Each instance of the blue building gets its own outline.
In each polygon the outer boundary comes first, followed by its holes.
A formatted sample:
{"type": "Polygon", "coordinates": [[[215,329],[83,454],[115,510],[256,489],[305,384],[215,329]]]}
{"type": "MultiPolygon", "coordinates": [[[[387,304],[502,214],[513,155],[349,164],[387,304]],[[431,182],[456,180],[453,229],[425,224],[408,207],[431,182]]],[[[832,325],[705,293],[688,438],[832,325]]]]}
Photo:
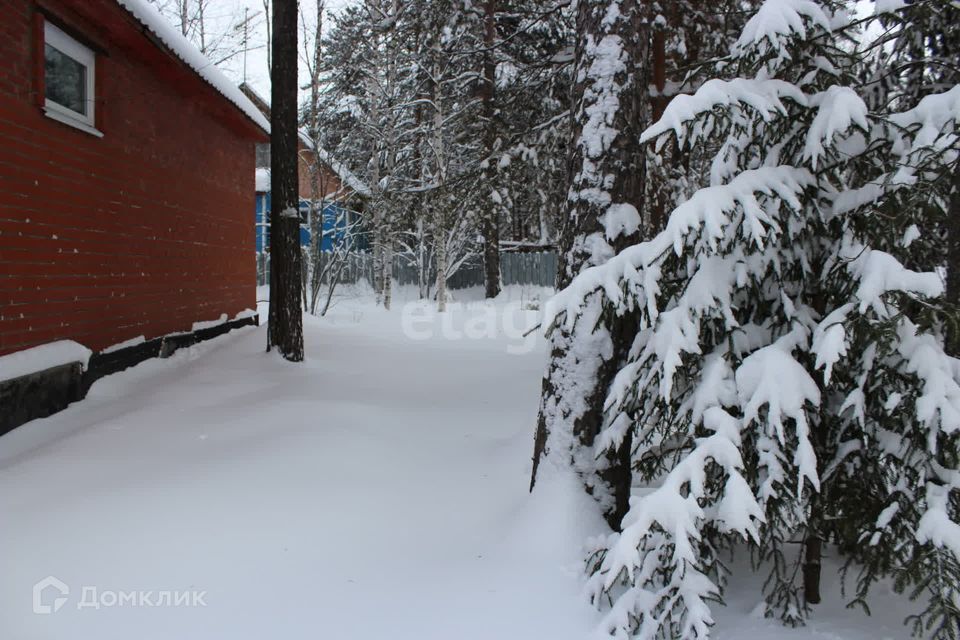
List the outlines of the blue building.
{"type": "MultiPolygon", "coordinates": [[[[322,207],[322,237],[320,247],[321,251],[331,251],[344,242],[348,231],[351,231],[351,241],[356,242],[358,231],[356,227],[359,223],[359,214],[335,202],[327,202],[322,207]]],[[[269,238],[271,195],[269,191],[257,189],[255,207],[256,252],[261,253],[269,249],[269,238]]],[[[309,200],[300,199],[300,241],[302,246],[309,247],[311,238],[311,208],[309,200]]]]}

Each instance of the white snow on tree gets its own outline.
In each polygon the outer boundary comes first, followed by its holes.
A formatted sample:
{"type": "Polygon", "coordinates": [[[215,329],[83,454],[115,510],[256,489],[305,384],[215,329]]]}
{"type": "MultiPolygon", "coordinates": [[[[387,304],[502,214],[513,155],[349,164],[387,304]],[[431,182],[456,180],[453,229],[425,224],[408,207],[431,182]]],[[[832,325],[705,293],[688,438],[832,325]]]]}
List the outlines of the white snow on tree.
{"type": "Polygon", "coordinates": [[[957,523],[960,410],[960,363],[944,351],[945,320],[950,314],[937,264],[921,260],[948,208],[936,178],[950,173],[958,158],[959,87],[927,96],[910,109],[868,108],[864,50],[862,26],[837,3],[806,0],[767,0],[719,68],[728,76],[704,83],[693,95],[676,97],[642,139],[661,145],[673,136],[685,149],[714,150],[710,182],[673,210],[662,233],[578,274],[547,306],[547,323],[573,334],[577,324],[638,312],[637,337],[607,396],[603,428],[593,446],[598,457],[632,437],[633,480],[649,487],[635,490],[621,531],[594,541],[589,561],[591,598],[606,609],[602,630],[616,637],[708,639],[712,622],[710,602],[721,600],[726,577],[719,551],[752,552],[771,568],[764,590],[767,612],[790,624],[801,624],[810,610],[794,577],[819,542],[834,544],[859,570],[854,599],[862,605],[870,585],[886,575],[926,605],[913,621],[915,633],[936,638],[955,638],[960,628],[960,527],[957,523]]]}

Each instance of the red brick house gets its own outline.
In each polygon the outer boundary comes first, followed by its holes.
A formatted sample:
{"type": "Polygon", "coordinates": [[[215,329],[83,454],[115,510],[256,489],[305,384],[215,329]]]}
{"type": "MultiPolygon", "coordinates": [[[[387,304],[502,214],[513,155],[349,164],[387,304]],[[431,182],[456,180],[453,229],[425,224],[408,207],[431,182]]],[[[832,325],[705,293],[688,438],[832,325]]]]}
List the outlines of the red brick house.
{"type": "MultiPolygon", "coordinates": [[[[131,339],[151,342],[168,335],[207,327],[214,318],[246,318],[256,306],[251,213],[254,207],[255,144],[268,141],[268,122],[249,100],[194,49],[143,0],[0,0],[0,223],[0,356],[53,341],[72,340],[96,352],[131,339]]],[[[0,382],[5,377],[0,359],[0,382]]]]}

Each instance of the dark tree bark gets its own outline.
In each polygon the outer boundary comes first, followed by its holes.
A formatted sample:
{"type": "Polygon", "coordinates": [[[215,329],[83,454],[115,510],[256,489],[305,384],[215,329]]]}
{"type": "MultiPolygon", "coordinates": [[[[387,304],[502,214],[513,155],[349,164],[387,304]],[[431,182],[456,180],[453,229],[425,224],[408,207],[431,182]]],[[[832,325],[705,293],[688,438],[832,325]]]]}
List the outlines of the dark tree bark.
{"type": "MultiPolygon", "coordinates": [[[[946,267],[946,300],[955,310],[960,308],[960,160],[956,160],[951,180],[952,186],[946,220],[946,236],[947,244],[946,267]]],[[[946,343],[947,352],[954,356],[960,356],[960,326],[949,326],[946,343]]]]}
{"type": "MultiPolygon", "coordinates": [[[[641,0],[622,0],[615,20],[609,20],[609,2],[581,2],[578,6],[573,95],[571,102],[571,141],[568,168],[568,217],[560,235],[560,259],[557,288],[565,288],[582,269],[599,263],[640,239],[641,231],[608,238],[602,218],[611,204],[633,205],[641,217],[640,229],[650,228],[645,200],[646,168],[645,149],[636,142],[651,118],[648,90],[651,79],[651,21],[654,3],[641,0]],[[617,108],[604,122],[616,136],[598,152],[594,133],[584,129],[595,125],[590,113],[612,102],[603,92],[612,85],[617,87],[617,108]],[[595,43],[620,41],[624,66],[612,78],[591,76],[592,68],[607,69],[609,60],[598,63],[598,57],[609,53],[595,43]],[[610,195],[609,203],[594,195],[602,191],[610,195]],[[608,245],[605,257],[596,247],[605,241],[608,245]]],[[[603,425],[603,406],[609,386],[637,332],[637,315],[629,314],[604,320],[602,330],[608,332],[610,349],[606,356],[593,352],[601,361],[587,376],[575,349],[599,347],[606,341],[584,323],[571,334],[560,328],[553,329],[550,367],[543,381],[542,400],[536,433],[531,484],[532,489],[541,457],[545,454],[550,432],[563,424],[575,436],[572,457],[591,461],[593,442],[603,425]],[[571,381],[590,379],[571,389],[571,381]]],[[[579,469],[587,489],[601,500],[610,527],[617,530],[627,510],[631,485],[630,438],[626,438],[618,451],[608,451],[595,469],[579,469]]]]}
{"type": "MultiPolygon", "coordinates": [[[[604,228],[601,219],[607,208],[596,200],[579,196],[580,191],[598,187],[610,194],[612,202],[634,204],[642,218],[646,169],[644,149],[636,141],[651,121],[647,92],[651,77],[650,41],[651,28],[643,13],[652,9],[650,0],[625,0],[620,7],[621,18],[610,24],[603,23],[611,2],[579,2],[574,77],[581,76],[573,85],[571,141],[568,169],[568,217],[561,233],[560,244],[561,249],[557,287],[564,288],[584,267],[593,266],[593,254],[583,240],[593,234],[603,234],[604,228]],[[601,157],[591,157],[581,139],[589,115],[585,109],[592,104],[590,76],[583,73],[596,59],[588,49],[588,42],[596,42],[608,35],[622,38],[626,70],[616,75],[621,84],[620,105],[608,126],[618,133],[601,157]],[[594,175],[612,177],[614,183],[604,190],[602,182],[584,173],[585,164],[595,163],[594,175]]],[[[615,251],[635,243],[639,236],[620,236],[613,247],[615,251]]]]}
{"type": "Polygon", "coordinates": [[[296,362],[302,361],[304,357],[302,322],[300,225],[298,185],[297,42],[297,0],[273,0],[271,144],[271,289],[269,319],[269,346],[274,344],[285,359],[296,362]]]}
{"type": "MultiPolygon", "coordinates": [[[[492,189],[496,186],[495,174],[496,170],[492,165],[497,139],[495,117],[495,64],[493,47],[496,39],[496,0],[486,0],[484,7],[484,39],[482,94],[482,110],[484,121],[484,143],[487,162],[483,172],[482,182],[485,188],[492,189]]],[[[499,212],[497,203],[488,195],[482,222],[482,233],[484,240],[485,298],[495,298],[501,291],[499,240],[499,212]]]]}
{"type": "Polygon", "coordinates": [[[820,584],[822,547],[823,543],[820,537],[811,534],[807,539],[805,545],[805,556],[803,570],[804,598],[807,604],[815,605],[821,603],[820,584]]]}

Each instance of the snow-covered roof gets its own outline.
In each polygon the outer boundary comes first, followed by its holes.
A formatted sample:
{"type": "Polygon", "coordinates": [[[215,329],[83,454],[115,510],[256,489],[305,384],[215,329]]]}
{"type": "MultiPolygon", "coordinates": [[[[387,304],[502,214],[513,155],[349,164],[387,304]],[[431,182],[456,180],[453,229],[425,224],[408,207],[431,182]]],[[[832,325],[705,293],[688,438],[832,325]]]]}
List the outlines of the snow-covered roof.
{"type": "Polygon", "coordinates": [[[255,188],[257,193],[264,193],[270,191],[271,185],[271,179],[270,170],[266,168],[257,168],[255,175],[255,188]]]}
{"type": "Polygon", "coordinates": [[[173,26],[161,15],[157,9],[146,0],[116,0],[118,4],[124,8],[152,33],[177,57],[193,70],[214,89],[237,107],[258,126],[269,133],[270,129],[270,122],[243,93],[208,59],[173,26]]]}
{"type": "MultiPolygon", "coordinates": [[[[316,148],[317,157],[335,173],[342,183],[358,194],[369,198],[372,194],[371,188],[361,180],[344,165],[339,162],[323,147],[316,148]]],[[[300,134],[300,138],[308,148],[314,149],[313,141],[305,131],[301,129],[300,134]]]]}
{"type": "MultiPolygon", "coordinates": [[[[324,164],[339,178],[342,184],[361,196],[368,197],[372,196],[372,190],[359,178],[344,165],[335,159],[332,154],[325,149],[321,147],[317,150],[317,157],[324,164]]],[[[250,85],[245,83],[237,90],[244,93],[244,97],[251,96],[263,105],[263,109],[269,111],[270,107],[270,102],[250,85]]],[[[257,169],[257,192],[268,192],[270,188],[269,177],[269,169],[257,169]],[[261,175],[262,170],[265,174],[261,175]]],[[[313,150],[315,146],[313,140],[306,129],[300,128],[298,132],[299,139],[307,148],[313,150]]]]}

